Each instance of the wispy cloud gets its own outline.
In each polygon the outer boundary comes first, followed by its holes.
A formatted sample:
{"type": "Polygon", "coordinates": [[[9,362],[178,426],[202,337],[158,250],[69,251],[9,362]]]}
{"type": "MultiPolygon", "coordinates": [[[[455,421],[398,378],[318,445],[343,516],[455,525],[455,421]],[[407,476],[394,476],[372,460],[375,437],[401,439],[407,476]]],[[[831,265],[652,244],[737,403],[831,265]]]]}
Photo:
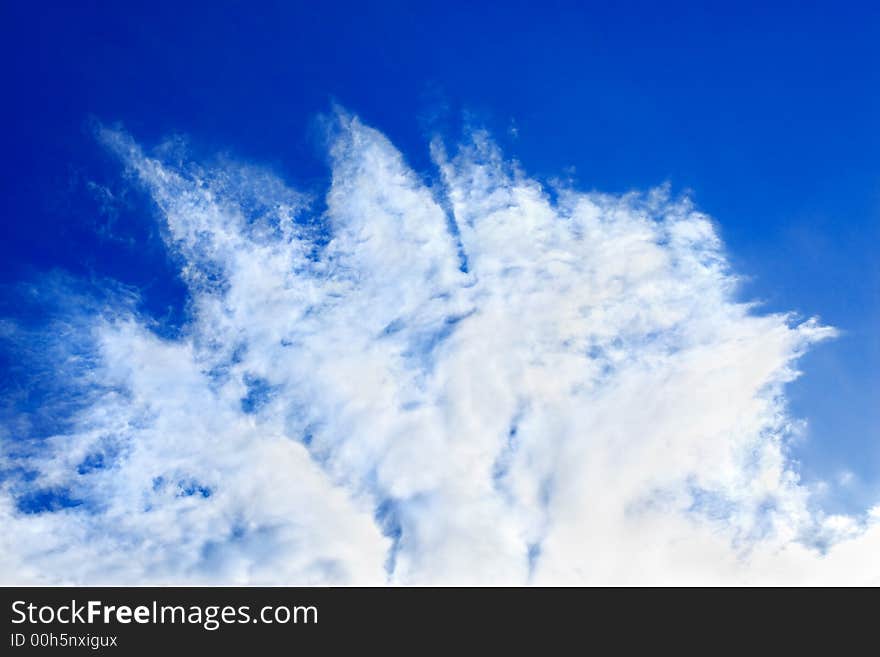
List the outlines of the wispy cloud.
{"type": "Polygon", "coordinates": [[[124,132],[103,128],[99,137],[154,200],[189,291],[190,321],[176,339],[163,338],[119,296],[84,310],[67,309],[64,320],[75,330],[57,339],[52,359],[83,366],[60,370],[65,393],[80,401],[63,426],[37,439],[25,418],[10,424],[3,437],[1,578],[11,582],[445,583],[666,583],[877,582],[880,506],[863,518],[827,517],[814,508],[785,450],[800,425],[787,414],[783,387],[798,375],[794,361],[812,344],[835,334],[817,321],[764,313],[736,300],[736,285],[710,218],[663,189],[620,197],[559,188],[553,196],[502,155],[487,135],[476,131],[450,155],[439,139],[431,146],[439,177],[428,187],[384,136],[341,111],[331,138],[332,181],[325,212],[315,217],[307,198],[260,169],[232,164],[180,165],[146,153],[124,132]]]}

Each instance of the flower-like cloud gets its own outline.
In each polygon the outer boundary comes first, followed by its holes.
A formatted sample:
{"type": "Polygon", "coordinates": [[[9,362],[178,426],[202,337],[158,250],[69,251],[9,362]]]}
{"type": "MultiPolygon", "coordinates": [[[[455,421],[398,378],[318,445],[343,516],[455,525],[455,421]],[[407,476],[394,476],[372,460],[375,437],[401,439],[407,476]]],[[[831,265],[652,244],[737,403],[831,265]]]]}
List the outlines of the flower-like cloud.
{"type": "Polygon", "coordinates": [[[877,510],[859,518],[825,515],[814,507],[785,450],[800,425],[787,414],[783,388],[798,374],[794,362],[810,345],[835,333],[815,320],[760,312],[736,299],[737,279],[729,270],[712,221],[685,199],[672,199],[664,189],[622,196],[545,188],[507,160],[484,133],[474,133],[450,156],[439,140],[431,146],[438,173],[431,184],[411,170],[386,137],[342,112],[331,137],[332,182],[323,213],[314,213],[307,198],[263,170],[222,161],[212,165],[174,164],[147,153],[123,132],[102,128],[99,138],[121,159],[133,182],[149,191],[189,292],[189,320],[179,336],[162,337],[124,294],[108,294],[106,302],[67,310],[65,330],[43,357],[57,363],[59,383],[76,404],[48,437],[29,437],[25,419],[4,429],[2,460],[0,572],[5,583],[360,583],[520,584],[877,582],[880,527],[877,510]]]}

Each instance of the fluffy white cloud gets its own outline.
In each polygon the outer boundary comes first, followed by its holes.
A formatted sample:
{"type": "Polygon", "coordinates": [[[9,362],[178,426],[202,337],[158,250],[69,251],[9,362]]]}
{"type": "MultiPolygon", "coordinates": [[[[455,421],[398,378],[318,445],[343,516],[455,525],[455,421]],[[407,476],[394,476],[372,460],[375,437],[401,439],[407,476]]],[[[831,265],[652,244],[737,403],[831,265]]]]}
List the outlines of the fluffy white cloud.
{"type": "Polygon", "coordinates": [[[686,199],[671,199],[664,189],[621,197],[559,189],[555,198],[501,155],[486,134],[476,133],[450,157],[439,141],[431,146],[440,177],[428,187],[383,135],[340,113],[330,148],[334,173],[325,212],[315,217],[306,198],[259,169],[221,162],[210,166],[176,165],[147,154],[123,132],[102,130],[101,138],[154,199],[190,293],[190,319],[181,337],[162,338],[122,300],[80,316],[64,357],[87,362],[63,382],[82,402],[71,423],[47,439],[27,442],[19,424],[4,431],[3,467],[9,472],[0,493],[0,566],[4,583],[401,583],[552,584],[868,583],[880,581],[880,506],[863,518],[827,517],[814,508],[785,451],[799,425],[787,414],[783,386],[797,375],[795,361],[812,343],[833,336],[833,329],[784,315],[763,315],[735,299],[736,278],[729,272],[713,223],[686,199]]]}

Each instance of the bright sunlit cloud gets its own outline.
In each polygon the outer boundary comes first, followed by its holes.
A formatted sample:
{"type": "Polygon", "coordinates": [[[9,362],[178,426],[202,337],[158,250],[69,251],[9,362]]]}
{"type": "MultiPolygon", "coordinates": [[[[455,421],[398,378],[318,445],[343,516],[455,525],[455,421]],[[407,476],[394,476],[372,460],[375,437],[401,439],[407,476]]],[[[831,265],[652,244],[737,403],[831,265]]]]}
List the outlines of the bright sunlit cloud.
{"type": "Polygon", "coordinates": [[[786,448],[803,424],[786,410],[785,385],[799,375],[796,360],[813,344],[836,334],[817,320],[767,313],[742,302],[712,221],[689,201],[659,189],[623,196],[546,188],[501,154],[488,135],[477,131],[452,150],[439,139],[430,145],[436,169],[429,185],[382,134],[341,111],[330,136],[332,182],[321,214],[309,198],[260,168],[227,162],[181,164],[149,153],[121,130],[101,129],[99,139],[118,157],[132,183],[148,190],[189,294],[189,320],[179,337],[160,337],[150,319],[137,314],[132,293],[107,289],[101,301],[68,303],[51,331],[37,338],[3,326],[32,352],[33,368],[53,368],[71,404],[52,436],[36,439],[25,416],[3,430],[0,573],[4,583],[523,584],[880,583],[880,506],[859,517],[825,515],[815,504],[786,448]]]}

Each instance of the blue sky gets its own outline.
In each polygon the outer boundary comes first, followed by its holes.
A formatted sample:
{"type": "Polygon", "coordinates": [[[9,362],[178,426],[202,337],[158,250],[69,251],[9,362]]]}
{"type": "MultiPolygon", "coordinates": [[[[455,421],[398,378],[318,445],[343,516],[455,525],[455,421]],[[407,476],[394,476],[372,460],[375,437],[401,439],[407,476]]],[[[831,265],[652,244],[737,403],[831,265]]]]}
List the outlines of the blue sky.
{"type": "MultiPolygon", "coordinates": [[[[734,273],[745,278],[739,297],[765,301],[762,311],[793,311],[839,329],[841,335],[816,346],[798,363],[806,374],[786,392],[793,416],[808,419],[810,430],[791,452],[807,482],[827,481],[826,510],[861,512],[880,498],[880,349],[878,345],[880,274],[875,256],[880,216],[880,12],[875,3],[764,2],[739,4],[618,2],[466,3],[260,3],[131,3],[77,7],[72,3],[4,3],[2,11],[4,72],[2,193],[5,205],[0,275],[2,315],[23,324],[40,322],[46,308],[21,303],[15,288],[49,271],[64,271],[80,281],[112,279],[139,290],[138,306],[170,334],[184,322],[187,289],[152,217],[149,194],[123,184],[118,161],[95,137],[96,125],[119,126],[139,143],[151,145],[181,134],[194,161],[225,153],[238,160],[259,163],[321,203],[331,177],[322,118],[337,102],[383,132],[421,176],[433,175],[428,143],[434,134],[453,139],[471,129],[486,128],[503,151],[537,180],[569,179],[576,188],[616,194],[670,183],[673,196],[686,192],[715,222],[734,273]]],[[[7,391],[22,383],[21,362],[7,352],[1,365],[7,391]]]]}

